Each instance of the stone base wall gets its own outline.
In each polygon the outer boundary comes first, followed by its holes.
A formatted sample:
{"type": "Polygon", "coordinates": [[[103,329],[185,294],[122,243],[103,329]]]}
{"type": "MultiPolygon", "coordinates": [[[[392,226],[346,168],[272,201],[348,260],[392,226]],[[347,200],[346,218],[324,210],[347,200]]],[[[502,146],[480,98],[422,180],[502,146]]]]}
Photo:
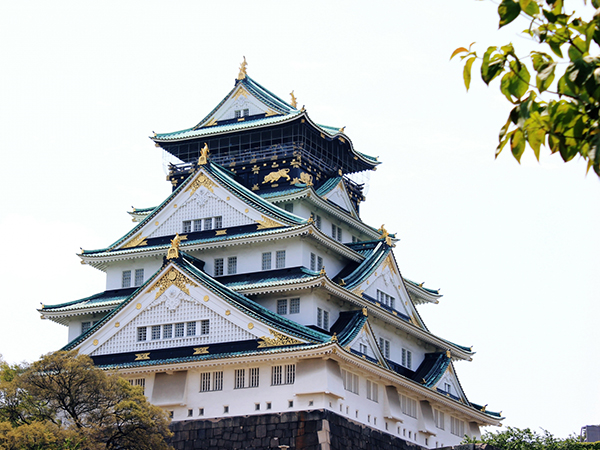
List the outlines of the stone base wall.
{"type": "Polygon", "coordinates": [[[348,450],[371,449],[398,450],[425,450],[420,446],[403,440],[386,433],[375,430],[326,410],[307,411],[187,421],[174,422],[170,425],[174,435],[169,443],[177,450],[193,450],[197,449],[208,450],[237,449],[254,450],[277,449],[281,446],[288,446],[290,450],[298,449],[309,450],[348,450]]]}

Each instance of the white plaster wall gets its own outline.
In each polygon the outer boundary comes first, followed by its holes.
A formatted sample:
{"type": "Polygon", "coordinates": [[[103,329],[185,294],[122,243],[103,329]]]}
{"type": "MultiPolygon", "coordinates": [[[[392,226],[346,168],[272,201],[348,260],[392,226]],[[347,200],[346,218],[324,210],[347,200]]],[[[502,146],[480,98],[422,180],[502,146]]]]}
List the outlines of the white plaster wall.
{"type": "Polygon", "coordinates": [[[150,257],[142,258],[138,257],[125,260],[112,262],[106,271],[106,289],[109,290],[122,288],[122,272],[126,270],[131,270],[132,283],[130,287],[134,286],[136,269],[144,269],[144,282],[146,282],[155,272],[159,270],[163,262],[162,256],[158,257],[150,257]]]}

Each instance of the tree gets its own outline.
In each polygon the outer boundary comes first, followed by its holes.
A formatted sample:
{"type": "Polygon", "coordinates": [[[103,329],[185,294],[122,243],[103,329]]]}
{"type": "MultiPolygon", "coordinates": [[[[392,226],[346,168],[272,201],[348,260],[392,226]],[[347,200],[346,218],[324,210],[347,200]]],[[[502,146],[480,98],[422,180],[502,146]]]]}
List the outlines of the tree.
{"type": "MultiPolygon", "coordinates": [[[[587,171],[592,168],[600,178],[600,57],[597,53],[600,42],[600,8],[588,22],[566,10],[563,0],[502,0],[498,7],[499,27],[504,27],[520,17],[526,19],[528,27],[522,32],[541,47],[525,57],[519,56],[512,43],[498,47],[490,46],[480,59],[472,47],[460,47],[453,52],[451,59],[458,54],[465,61],[463,77],[466,88],[470,87],[472,66],[478,58],[481,62],[481,78],[487,85],[501,74],[500,89],[510,103],[514,105],[505,124],[500,129],[496,158],[509,142],[513,156],[519,161],[528,144],[539,161],[540,146],[548,146],[552,153],[559,152],[564,161],[568,162],[578,155],[587,161],[587,171]],[[535,82],[531,79],[535,72],[535,82]]],[[[595,9],[600,7],[600,0],[590,0],[595,9]]]]}
{"type": "Polygon", "coordinates": [[[497,433],[487,432],[479,439],[466,437],[462,443],[488,444],[504,450],[596,450],[600,448],[599,442],[593,444],[580,442],[577,436],[572,435],[564,439],[554,437],[550,432],[543,430],[541,434],[531,430],[530,428],[523,429],[508,427],[504,430],[497,433]]]}
{"type": "Polygon", "coordinates": [[[147,401],[140,387],[133,387],[123,378],[96,368],[88,356],[72,351],[49,354],[31,365],[16,365],[0,364],[0,449],[87,449],[91,450],[104,449],[169,449],[164,439],[172,434],[168,428],[169,420],[165,412],[147,401]]]}

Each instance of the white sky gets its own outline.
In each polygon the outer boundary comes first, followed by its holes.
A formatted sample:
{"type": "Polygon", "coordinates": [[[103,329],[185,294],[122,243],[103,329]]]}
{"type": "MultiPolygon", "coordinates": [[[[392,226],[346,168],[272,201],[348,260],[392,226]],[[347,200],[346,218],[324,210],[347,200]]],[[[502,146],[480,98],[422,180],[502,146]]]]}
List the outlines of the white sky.
{"type": "Polygon", "coordinates": [[[162,170],[162,154],[147,137],[154,131],[169,132],[193,126],[223,98],[233,85],[243,55],[247,56],[249,76],[286,100],[291,89],[316,122],[345,127],[358,150],[379,157],[383,164],[371,177],[370,190],[361,215],[368,224],[387,228],[402,238],[395,251],[403,275],[444,293],[440,304],[419,307],[431,331],[458,344],[475,346],[474,362],[455,365],[469,399],[506,415],[505,425],[546,429],[563,437],[587,424],[600,423],[598,249],[600,182],[578,161],[567,164],[544,151],[540,164],[528,153],[520,167],[508,153],[493,161],[498,131],[510,108],[495,84],[488,89],[476,78],[468,95],[462,84],[462,63],[448,60],[453,49],[476,41],[480,55],[489,44],[528,44],[516,34],[524,24],[497,31],[496,5],[468,0],[386,1],[382,2],[197,2],[117,1],[91,2],[1,2],[0,7],[0,128],[2,141],[0,234],[4,237],[1,279],[0,353],[9,361],[32,360],[67,343],[66,327],[40,320],[35,308],[87,296],[104,290],[104,274],[80,263],[76,251],[108,246],[132,226],[127,209],[158,205],[171,190],[162,170]]]}

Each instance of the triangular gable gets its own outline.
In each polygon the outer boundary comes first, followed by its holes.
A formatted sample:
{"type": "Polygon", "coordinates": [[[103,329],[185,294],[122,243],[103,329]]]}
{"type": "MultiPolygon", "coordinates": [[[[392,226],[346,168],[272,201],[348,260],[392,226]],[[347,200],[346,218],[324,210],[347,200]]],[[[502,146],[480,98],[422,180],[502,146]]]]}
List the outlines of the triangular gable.
{"type": "Polygon", "coordinates": [[[323,195],[323,199],[327,200],[335,204],[343,209],[356,218],[358,217],[350,199],[348,192],[342,179],[340,179],[336,186],[328,192],[323,195]]]}
{"type": "Polygon", "coordinates": [[[457,377],[456,373],[452,364],[450,364],[443,375],[441,376],[439,380],[435,385],[436,390],[443,395],[447,395],[456,400],[462,401],[468,404],[468,401],[460,383],[457,377]]]}
{"type": "Polygon", "coordinates": [[[137,358],[152,359],[152,351],[188,347],[195,352],[189,355],[210,353],[211,344],[257,341],[253,348],[260,348],[320,342],[328,338],[318,333],[282,318],[278,319],[276,315],[214,281],[208,283],[210,279],[207,275],[196,276],[173,262],[164,267],[132,296],[73,345],[68,346],[95,357],[130,353],[137,358]],[[182,324],[183,336],[177,334],[177,324],[182,324]],[[244,300],[247,304],[236,302],[236,297],[244,300]],[[165,336],[165,325],[172,330],[165,336]],[[297,327],[297,333],[288,332],[297,327]]]}
{"type": "MultiPolygon", "coordinates": [[[[207,166],[200,166],[197,172],[190,177],[159,207],[154,210],[144,221],[128,234],[127,238],[117,242],[115,248],[123,249],[147,245],[146,239],[180,234],[185,242],[185,233],[197,230],[197,221],[202,220],[201,230],[205,230],[205,219],[210,220],[211,229],[215,229],[215,236],[226,235],[226,228],[257,224],[257,229],[280,227],[290,224],[280,217],[276,217],[267,209],[272,209],[288,215],[288,213],[273,205],[266,202],[238,184],[236,192],[215,174],[218,169],[207,166]],[[183,221],[193,221],[190,225],[191,231],[184,229],[183,221]],[[257,197],[253,205],[247,201],[249,197],[257,197]],[[267,208],[261,207],[260,202],[264,202],[267,208]]],[[[234,180],[226,180],[233,184],[234,180]]]]}
{"type": "Polygon", "coordinates": [[[367,320],[361,329],[351,342],[345,347],[371,361],[384,367],[389,368],[388,364],[382,354],[373,332],[367,320]]]}

